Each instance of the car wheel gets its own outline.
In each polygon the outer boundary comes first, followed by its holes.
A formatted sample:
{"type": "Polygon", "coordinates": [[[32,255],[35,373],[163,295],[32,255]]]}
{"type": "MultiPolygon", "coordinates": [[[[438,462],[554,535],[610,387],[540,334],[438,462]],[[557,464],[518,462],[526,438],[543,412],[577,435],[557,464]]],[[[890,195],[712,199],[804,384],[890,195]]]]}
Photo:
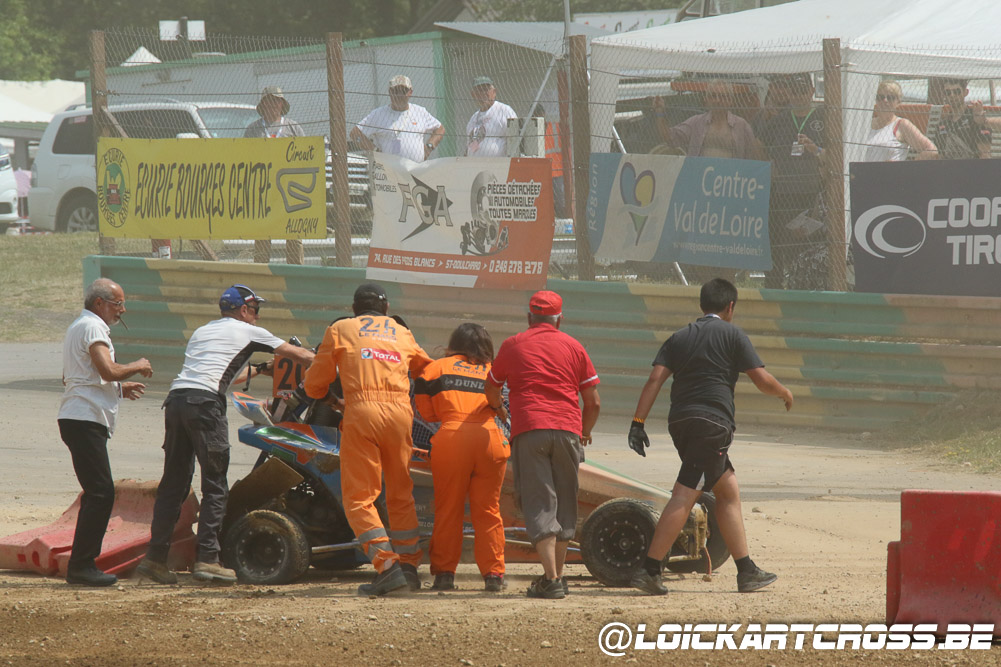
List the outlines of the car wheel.
{"type": "Polygon", "coordinates": [[[223,546],[223,559],[227,566],[233,568],[241,582],[262,585],[286,584],[297,579],[309,569],[311,552],[307,537],[301,525],[293,518],[285,514],[269,510],[255,510],[238,519],[228,531],[223,546]]]}
{"type": "Polygon", "coordinates": [[[588,571],[604,585],[612,587],[628,587],[632,574],[643,565],[659,517],[653,508],[643,502],[629,498],[617,498],[605,502],[594,510],[585,521],[582,527],[580,545],[582,558],[588,571]]]}
{"type": "Polygon", "coordinates": [[[79,193],[71,196],[60,208],[56,227],[58,231],[67,232],[90,232],[97,231],[98,227],[97,196],[91,193],[79,193]]]}
{"type": "MultiPolygon", "coordinates": [[[[713,494],[707,492],[702,494],[698,502],[706,510],[708,525],[708,537],[706,543],[709,559],[704,554],[699,560],[677,561],[665,565],[670,571],[679,573],[708,572],[711,563],[712,571],[716,570],[729,559],[730,554],[720,531],[716,515],[716,501],[713,494]]],[[[675,545],[672,549],[672,555],[684,553],[675,545]],[[676,553],[674,549],[679,549],[676,553]]]]}

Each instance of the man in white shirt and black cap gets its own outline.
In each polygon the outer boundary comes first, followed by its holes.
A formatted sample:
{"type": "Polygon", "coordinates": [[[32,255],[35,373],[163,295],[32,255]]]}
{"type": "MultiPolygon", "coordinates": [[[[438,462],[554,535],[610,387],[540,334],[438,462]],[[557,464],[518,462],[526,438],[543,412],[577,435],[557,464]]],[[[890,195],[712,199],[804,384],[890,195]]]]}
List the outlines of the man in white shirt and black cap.
{"type": "Polygon", "coordinates": [[[427,159],[443,138],[446,129],[426,108],[410,102],[413,90],[410,78],[404,75],[395,75],[389,82],[390,104],[375,108],[351,130],[350,136],[365,150],[372,150],[401,156],[416,162],[421,162],[427,159]]]}
{"type": "Polygon", "coordinates": [[[144,394],[143,383],[123,381],[136,374],[151,378],[153,372],[150,362],[144,358],[128,364],[118,364],[110,337],[110,326],[120,321],[126,309],[123,289],[109,278],[98,278],[85,291],[83,311],[67,330],[63,346],[63,383],[65,387],[57,419],[61,437],[71,452],[74,470],[83,489],[67,574],[68,583],[95,586],[109,586],[117,583],[117,576],[101,571],[96,565],[114,503],[115,493],[107,448],[107,443],[115,428],[120,398],[135,400],[144,394]]]}
{"type": "Polygon", "coordinates": [[[199,464],[202,480],[197,542],[197,557],[192,572],[195,580],[235,583],[236,574],[219,563],[219,536],[228,496],[227,476],[230,454],[226,413],[226,393],[231,383],[239,376],[254,352],[273,352],[308,365],[314,356],[311,351],[285,342],[256,324],[263,299],[246,285],[233,285],[225,290],[219,301],[221,317],[196,329],[189,340],[181,372],[173,382],[165,402],[165,463],[154,506],[149,549],[136,571],[140,576],[165,584],[177,583],[177,576],[166,567],[171,538],[183,503],[189,492],[196,459],[199,464]]]}
{"type": "Polygon", "coordinates": [[[479,108],[471,117],[467,125],[467,156],[484,157],[507,157],[507,121],[518,116],[508,104],[496,101],[497,91],[492,79],[486,76],[481,76],[474,79],[471,95],[479,108]]]}
{"type": "Polygon", "coordinates": [[[287,117],[291,106],[279,86],[268,86],[263,89],[261,98],[256,108],[261,118],[247,126],[244,134],[244,138],[264,138],[297,137],[305,136],[303,129],[298,123],[287,117]]]}

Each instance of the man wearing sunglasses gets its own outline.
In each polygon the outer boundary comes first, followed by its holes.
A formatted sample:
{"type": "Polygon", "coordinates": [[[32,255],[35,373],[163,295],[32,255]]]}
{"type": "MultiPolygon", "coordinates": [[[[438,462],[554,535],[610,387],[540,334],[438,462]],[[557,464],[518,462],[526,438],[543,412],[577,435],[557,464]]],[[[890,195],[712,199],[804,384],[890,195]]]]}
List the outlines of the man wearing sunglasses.
{"type": "Polygon", "coordinates": [[[398,155],[416,162],[421,162],[427,159],[442,140],[445,130],[442,124],[424,107],[410,102],[413,90],[410,78],[404,75],[395,75],[389,82],[390,104],[374,109],[352,129],[350,135],[363,149],[398,155]]]}
{"type": "Polygon", "coordinates": [[[61,438],[70,450],[74,469],[83,491],[67,573],[68,583],[92,586],[110,586],[117,582],[116,576],[101,571],[96,565],[113,507],[115,494],[107,447],[107,443],[114,430],[121,397],[135,400],[143,395],[145,387],[142,383],[123,381],[136,374],[151,378],[153,372],[150,362],[144,358],[128,364],[118,364],[110,337],[110,326],[119,322],[126,309],[123,289],[110,279],[101,278],[94,281],[85,291],[83,311],[67,330],[63,346],[63,383],[65,388],[57,418],[61,438]]]}
{"type": "Polygon", "coordinates": [[[219,563],[219,536],[228,496],[227,476],[230,454],[226,413],[226,391],[238,377],[254,352],[275,353],[309,365],[315,355],[309,350],[287,343],[256,324],[263,299],[246,285],[233,285],[224,291],[219,301],[221,317],[196,329],[188,342],[182,371],[172,383],[165,402],[165,463],[154,506],[149,549],[136,571],[140,576],[164,584],[176,584],[177,576],[167,567],[167,555],[181,507],[189,492],[196,459],[201,470],[201,499],[197,537],[197,556],[192,572],[195,580],[234,583],[237,575],[219,563]]]}
{"type": "Polygon", "coordinates": [[[968,159],[989,158],[992,138],[991,130],[1001,128],[1001,118],[989,118],[985,115],[983,104],[979,100],[968,106],[965,100],[968,93],[968,81],[963,79],[941,79],[936,82],[940,88],[943,103],[947,106],[943,109],[942,117],[936,130],[934,140],[942,159],[968,159]]]}

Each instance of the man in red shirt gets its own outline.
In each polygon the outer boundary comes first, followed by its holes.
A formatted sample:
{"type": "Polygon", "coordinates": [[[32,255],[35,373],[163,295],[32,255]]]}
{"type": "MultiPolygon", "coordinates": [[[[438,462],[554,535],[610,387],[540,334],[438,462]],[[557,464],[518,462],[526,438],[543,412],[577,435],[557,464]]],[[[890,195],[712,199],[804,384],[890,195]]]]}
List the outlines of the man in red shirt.
{"type": "Polygon", "coordinates": [[[511,424],[511,464],[513,468],[516,502],[520,504],[529,538],[535,546],[544,570],[544,576],[533,583],[526,593],[530,597],[562,599],[568,590],[561,576],[569,542],[574,536],[577,519],[578,466],[583,457],[583,447],[591,442],[591,432],[599,415],[598,376],[583,346],[573,338],[558,330],[563,318],[561,297],[553,291],[539,291],[529,302],[528,329],[504,341],[488,375],[484,390],[489,405],[496,409],[502,402],[501,387],[507,382],[509,389],[511,424]],[[578,397],[584,399],[582,412],[578,397]]]}

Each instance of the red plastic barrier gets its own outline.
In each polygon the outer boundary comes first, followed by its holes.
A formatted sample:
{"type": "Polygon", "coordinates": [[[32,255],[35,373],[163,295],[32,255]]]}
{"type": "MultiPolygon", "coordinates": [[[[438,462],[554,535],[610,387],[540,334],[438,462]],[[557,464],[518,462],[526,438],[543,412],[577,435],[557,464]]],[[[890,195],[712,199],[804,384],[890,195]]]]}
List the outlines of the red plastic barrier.
{"type": "MultiPolygon", "coordinates": [[[[97,568],[116,574],[127,572],[136,566],[146,552],[150,537],[150,527],[157,483],[123,480],[115,483],[115,501],[100,555],[96,560],[97,568]]],[[[80,496],[53,524],[0,539],[0,569],[32,570],[41,574],[65,576],[70,554],[80,501],[80,496]]],[[[185,570],[195,561],[195,537],[190,526],[197,520],[198,503],[193,493],[189,493],[174,531],[168,563],[174,569],[185,570]]]]}
{"type": "Polygon", "coordinates": [[[1001,493],[987,492],[907,491],[901,495],[901,540],[888,546],[887,623],[936,623],[943,633],[949,623],[994,623],[995,636],[1001,636],[1001,493]]]}

